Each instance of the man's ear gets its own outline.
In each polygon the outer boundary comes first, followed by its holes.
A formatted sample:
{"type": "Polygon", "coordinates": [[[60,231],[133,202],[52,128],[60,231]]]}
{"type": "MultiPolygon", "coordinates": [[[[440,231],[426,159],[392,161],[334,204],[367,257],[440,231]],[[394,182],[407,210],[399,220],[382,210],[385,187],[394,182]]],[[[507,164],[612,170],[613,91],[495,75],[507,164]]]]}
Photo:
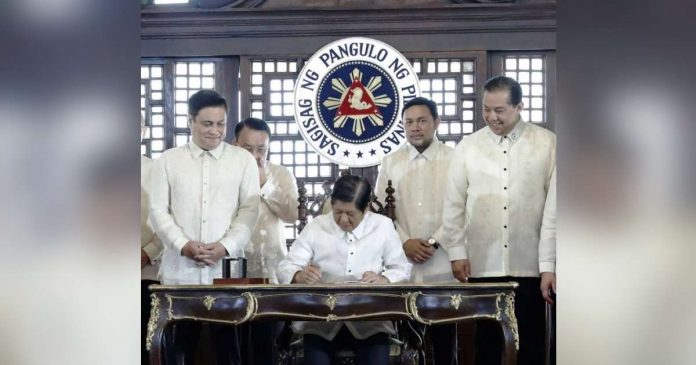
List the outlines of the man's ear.
{"type": "Polygon", "coordinates": [[[192,126],[192,122],[193,124],[194,117],[189,114],[187,115],[188,121],[188,127],[191,128],[192,126]]]}
{"type": "Polygon", "coordinates": [[[439,125],[441,121],[440,117],[439,117],[434,120],[434,129],[436,134],[437,132],[437,131],[439,127],[439,125]]]}
{"type": "Polygon", "coordinates": [[[524,102],[520,101],[520,102],[515,108],[518,113],[520,113],[524,108],[524,102]]]}

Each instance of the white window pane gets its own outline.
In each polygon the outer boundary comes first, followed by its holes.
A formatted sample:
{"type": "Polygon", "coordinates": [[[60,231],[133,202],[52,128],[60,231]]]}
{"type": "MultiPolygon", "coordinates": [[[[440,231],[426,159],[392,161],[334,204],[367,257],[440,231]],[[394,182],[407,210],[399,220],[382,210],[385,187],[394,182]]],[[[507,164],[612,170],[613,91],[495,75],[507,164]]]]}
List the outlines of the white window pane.
{"type": "Polygon", "coordinates": [[[188,118],[185,116],[177,116],[176,119],[176,127],[179,128],[187,128],[188,126],[188,118]]]}
{"type": "Polygon", "coordinates": [[[141,66],[141,79],[145,79],[149,78],[149,67],[145,66],[141,66]]]}
{"type": "Polygon", "coordinates": [[[176,77],[176,81],[175,82],[176,88],[184,89],[187,88],[188,84],[187,78],[185,77],[176,77]]]}
{"type": "Polygon", "coordinates": [[[295,62],[291,62],[289,65],[289,72],[296,72],[297,70],[297,64],[295,62]]]}
{"type": "Polygon", "coordinates": [[[413,65],[414,70],[418,75],[421,71],[421,63],[419,62],[415,62],[413,65]]]}
{"type": "Polygon", "coordinates": [[[271,154],[270,157],[270,161],[275,164],[281,164],[281,158],[279,154],[271,154]]]}
{"type": "Polygon", "coordinates": [[[256,87],[252,87],[251,90],[253,95],[261,95],[262,93],[262,87],[258,86],[256,87]]]}
{"type": "Polygon", "coordinates": [[[176,114],[180,114],[185,115],[188,113],[188,107],[186,103],[176,103],[176,108],[175,106],[176,114]]]}
{"type": "Polygon", "coordinates": [[[456,113],[456,109],[454,105],[445,105],[445,110],[444,114],[447,115],[455,115],[456,113]]]}
{"type": "Polygon", "coordinates": [[[421,79],[420,82],[420,87],[421,91],[430,91],[430,80],[425,79],[421,79]]]}
{"type": "Polygon", "coordinates": [[[523,84],[521,85],[520,85],[522,90],[522,94],[525,95],[529,95],[530,89],[530,85],[528,84],[523,84]]]}
{"type": "Polygon", "coordinates": [[[532,70],[542,70],[543,68],[543,60],[540,58],[535,58],[531,60],[531,66],[532,70]]]}
{"type": "Polygon", "coordinates": [[[260,74],[256,74],[252,75],[252,84],[255,85],[260,85],[262,84],[263,76],[260,74]]]}
{"type": "Polygon", "coordinates": [[[141,144],[141,155],[146,155],[147,151],[146,146],[141,144]]]}
{"type": "Polygon", "coordinates": [[[534,108],[539,109],[543,108],[543,98],[539,97],[533,97],[531,103],[531,107],[534,108]]]}
{"type": "Polygon", "coordinates": [[[293,122],[292,121],[289,125],[288,130],[288,134],[291,135],[296,135],[299,133],[297,123],[293,122]]]}
{"type": "Polygon", "coordinates": [[[295,151],[302,152],[306,151],[306,142],[302,141],[295,141],[295,151]]]}
{"type": "Polygon", "coordinates": [[[261,102],[253,102],[252,105],[252,109],[255,110],[261,110],[263,106],[263,103],[261,102]]]}
{"type": "Polygon", "coordinates": [[[517,74],[516,72],[512,72],[508,71],[509,72],[505,72],[505,76],[516,80],[517,78],[517,74]]]}
{"type": "Polygon", "coordinates": [[[303,153],[296,153],[295,156],[295,163],[299,165],[303,165],[306,163],[305,154],[303,153]]]}
{"type": "Polygon", "coordinates": [[[520,83],[528,83],[530,78],[529,72],[519,72],[517,81],[520,83]]]}
{"type": "Polygon", "coordinates": [[[201,67],[200,63],[190,63],[189,66],[189,74],[192,75],[197,75],[197,76],[201,74],[201,67]]]}
{"type": "Polygon", "coordinates": [[[448,103],[452,103],[456,102],[456,94],[454,93],[445,93],[445,102],[448,103]]]}
{"type": "MultiPolygon", "coordinates": [[[[274,104],[278,104],[282,103],[282,94],[279,92],[272,92],[270,95],[270,102],[274,104]]],[[[277,80],[274,80],[271,82],[275,81],[279,81],[277,80]]]]}
{"type": "Polygon", "coordinates": [[[318,177],[318,167],[314,165],[309,165],[307,171],[307,177],[318,177]]]}
{"type": "Polygon", "coordinates": [[[159,126],[163,125],[163,116],[159,114],[155,114],[157,115],[152,115],[151,122],[151,124],[155,126],[159,126]]]}
{"type": "Polygon", "coordinates": [[[276,79],[272,79],[270,82],[270,87],[271,91],[281,91],[282,89],[282,80],[276,79]]]}
{"type": "Polygon", "coordinates": [[[469,100],[465,101],[463,101],[462,106],[463,104],[463,108],[470,109],[474,108],[474,102],[469,100]]]}
{"type": "Polygon", "coordinates": [[[286,79],[284,80],[283,81],[283,89],[287,91],[289,90],[293,90],[294,88],[294,81],[291,79],[286,79]]]}
{"type": "Polygon", "coordinates": [[[518,64],[518,68],[521,70],[529,70],[530,66],[530,59],[528,58],[520,58],[518,64]]]}
{"type": "Polygon", "coordinates": [[[447,91],[454,91],[456,88],[456,83],[455,79],[447,78],[449,79],[445,79],[444,84],[444,89],[447,91]]]}
{"type": "Polygon", "coordinates": [[[442,73],[446,73],[448,69],[448,63],[445,61],[440,61],[439,63],[438,61],[437,72],[442,73]]]}
{"type": "Polygon", "coordinates": [[[505,69],[508,70],[516,70],[517,68],[517,60],[514,58],[506,58],[505,61],[505,69]]]}
{"type": "Polygon", "coordinates": [[[283,165],[285,165],[289,166],[293,164],[294,158],[293,154],[289,153],[284,153],[282,156],[283,165]]]}
{"type": "Polygon", "coordinates": [[[152,140],[151,145],[152,150],[161,151],[164,149],[164,145],[162,140],[152,140]]]}
{"type": "Polygon", "coordinates": [[[283,95],[283,99],[285,103],[293,103],[293,92],[284,92],[283,95]]]}
{"type": "Polygon", "coordinates": [[[162,98],[162,93],[160,92],[152,92],[151,96],[153,100],[161,100],[162,98]]]}
{"type": "Polygon", "coordinates": [[[450,126],[450,133],[453,134],[461,134],[461,123],[451,123],[450,126]]]}
{"type": "Polygon", "coordinates": [[[280,72],[287,72],[287,62],[281,61],[277,63],[277,71],[280,72]]]}
{"type": "Polygon", "coordinates": [[[303,178],[306,177],[306,167],[304,166],[296,166],[295,169],[295,177],[299,178],[303,178]]]}
{"type": "Polygon", "coordinates": [[[531,90],[531,95],[534,96],[542,96],[543,94],[543,86],[541,85],[532,85],[531,90]]]}
{"type": "Polygon", "coordinates": [[[209,89],[214,89],[214,78],[210,77],[205,77],[203,78],[202,79],[202,88],[209,89]]]}
{"type": "Polygon", "coordinates": [[[537,83],[542,83],[543,81],[543,73],[541,72],[532,72],[531,79],[532,82],[537,83]]]}
{"type": "Polygon", "coordinates": [[[436,66],[435,62],[429,61],[427,64],[427,72],[430,73],[435,73],[436,71],[436,66]]]}
{"type": "Polygon", "coordinates": [[[187,90],[183,89],[177,89],[175,93],[175,100],[177,101],[184,102],[188,100],[188,95],[187,90]]]}
{"type": "Polygon", "coordinates": [[[432,95],[432,99],[435,103],[439,104],[443,102],[443,93],[433,93],[432,95]]]}
{"type": "Polygon", "coordinates": [[[198,90],[199,89],[201,88],[201,78],[199,77],[190,77],[189,80],[189,88],[198,90]]]}
{"type": "Polygon", "coordinates": [[[331,175],[331,167],[326,165],[322,165],[320,168],[320,172],[321,176],[326,177],[330,177],[331,175]]]}
{"type": "Polygon", "coordinates": [[[285,104],[283,108],[283,115],[286,116],[293,116],[294,114],[294,109],[292,104],[285,104]]]}
{"type": "Polygon", "coordinates": [[[462,126],[462,133],[467,133],[465,134],[473,133],[474,128],[474,124],[472,123],[464,123],[462,126]]]}
{"type": "Polygon", "coordinates": [[[474,63],[470,61],[468,62],[463,62],[463,72],[473,72],[474,68],[474,63]]]}
{"type": "Polygon", "coordinates": [[[524,109],[521,113],[520,113],[524,121],[530,121],[530,117],[529,110],[524,109]]]}
{"type": "Polygon", "coordinates": [[[281,150],[281,141],[271,141],[270,146],[270,152],[280,152],[281,150]]]}
{"type": "Polygon", "coordinates": [[[474,112],[471,110],[464,110],[462,113],[462,120],[469,121],[474,119],[474,112]]]}
{"type": "Polygon", "coordinates": [[[204,63],[202,66],[202,74],[208,76],[210,76],[214,74],[214,64],[212,63],[204,63]]]}
{"type": "MultiPolygon", "coordinates": [[[[279,134],[287,134],[287,123],[277,123],[276,126],[276,132],[279,134]]],[[[283,150],[286,151],[292,150],[290,149],[292,148],[287,148],[284,146],[283,150]]]]}
{"type": "Polygon", "coordinates": [[[273,72],[275,71],[274,62],[265,62],[264,66],[265,72],[273,72]]]}
{"type": "Polygon", "coordinates": [[[540,110],[532,110],[531,113],[531,121],[534,122],[542,122],[543,120],[543,112],[540,110]]]}
{"type": "Polygon", "coordinates": [[[263,72],[262,62],[253,62],[252,65],[252,72],[257,73],[263,72]]]}
{"type": "Polygon", "coordinates": [[[439,135],[448,134],[448,127],[447,123],[443,123],[445,122],[439,124],[437,131],[439,135]]]}
{"type": "Polygon", "coordinates": [[[464,85],[471,85],[474,83],[474,79],[473,75],[469,74],[466,74],[462,76],[462,81],[464,85]]]}
{"type": "Polygon", "coordinates": [[[307,157],[308,159],[308,163],[311,164],[317,164],[318,162],[318,156],[317,154],[312,152],[313,153],[309,153],[307,157]]]}
{"type": "Polygon", "coordinates": [[[188,68],[186,63],[177,63],[176,66],[176,74],[179,75],[186,75],[188,72],[188,68]]]}
{"type": "Polygon", "coordinates": [[[271,116],[281,116],[282,114],[282,107],[279,105],[271,105],[271,107],[270,112],[271,116]]]}
{"type": "Polygon", "coordinates": [[[450,72],[455,73],[457,73],[461,71],[461,62],[459,61],[454,61],[450,62],[450,72]]]}
{"type": "Polygon", "coordinates": [[[152,127],[154,128],[150,128],[152,133],[151,139],[152,138],[156,138],[160,139],[163,138],[163,128],[161,127],[152,127]]]}
{"type": "Polygon", "coordinates": [[[474,88],[472,87],[464,87],[463,89],[463,93],[466,94],[473,94],[474,92],[474,88]]]}
{"type": "Polygon", "coordinates": [[[162,76],[162,67],[160,66],[152,66],[151,69],[151,77],[154,78],[161,78],[162,76]]]}
{"type": "Polygon", "coordinates": [[[435,91],[442,91],[443,87],[443,81],[440,79],[434,79],[436,80],[432,80],[432,90],[435,91]]]}
{"type": "Polygon", "coordinates": [[[263,113],[259,111],[254,111],[256,112],[252,112],[251,117],[260,119],[264,119],[263,114],[263,113]]]}

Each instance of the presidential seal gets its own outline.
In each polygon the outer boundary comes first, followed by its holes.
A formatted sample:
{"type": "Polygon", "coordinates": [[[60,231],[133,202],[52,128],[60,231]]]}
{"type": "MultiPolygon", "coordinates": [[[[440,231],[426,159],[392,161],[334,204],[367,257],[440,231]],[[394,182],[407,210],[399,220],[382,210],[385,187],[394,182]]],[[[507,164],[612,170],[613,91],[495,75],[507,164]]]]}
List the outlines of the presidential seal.
{"type": "Polygon", "coordinates": [[[327,45],[314,54],[306,63],[299,75],[294,89],[295,116],[300,132],[307,143],[318,153],[335,163],[351,167],[365,167],[379,164],[384,156],[394,151],[406,141],[401,115],[404,103],[420,94],[418,78],[409,61],[394,48],[378,40],[359,37],[352,37],[339,40],[327,45]]]}

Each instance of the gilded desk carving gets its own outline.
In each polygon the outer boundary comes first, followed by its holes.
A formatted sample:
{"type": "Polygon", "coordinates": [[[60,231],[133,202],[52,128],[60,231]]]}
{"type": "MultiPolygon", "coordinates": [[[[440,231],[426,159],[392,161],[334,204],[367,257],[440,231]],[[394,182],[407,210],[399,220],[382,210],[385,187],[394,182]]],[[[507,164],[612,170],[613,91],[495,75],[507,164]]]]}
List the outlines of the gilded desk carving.
{"type": "Polygon", "coordinates": [[[519,347],[519,338],[514,310],[514,290],[517,283],[489,284],[454,284],[439,285],[409,284],[361,285],[250,285],[152,286],[152,308],[146,341],[152,364],[159,365],[163,363],[161,351],[164,328],[170,323],[182,320],[189,320],[236,325],[255,320],[305,320],[328,321],[378,320],[413,320],[428,325],[484,318],[497,321],[502,326],[504,337],[503,364],[514,365],[519,347]]]}

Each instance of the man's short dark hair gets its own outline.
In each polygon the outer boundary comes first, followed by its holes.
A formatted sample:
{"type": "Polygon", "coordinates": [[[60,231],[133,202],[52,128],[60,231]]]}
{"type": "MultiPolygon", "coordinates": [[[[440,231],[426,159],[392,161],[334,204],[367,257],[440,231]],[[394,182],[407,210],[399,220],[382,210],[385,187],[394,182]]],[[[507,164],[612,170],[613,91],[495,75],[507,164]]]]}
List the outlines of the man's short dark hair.
{"type": "Polygon", "coordinates": [[[484,90],[490,92],[501,90],[505,90],[509,91],[510,95],[508,102],[512,105],[515,106],[519,105],[522,100],[522,92],[521,87],[517,81],[509,77],[503,76],[502,75],[493,77],[486,81],[484,85],[484,90]]]}
{"type": "Polygon", "coordinates": [[[188,112],[191,118],[195,118],[201,109],[208,107],[213,107],[222,106],[227,112],[227,104],[225,99],[219,94],[215,90],[202,89],[191,95],[188,101],[188,112]]]}
{"type": "Polygon", "coordinates": [[[372,192],[372,189],[370,184],[366,178],[360,176],[350,175],[346,175],[339,178],[334,185],[334,186],[331,196],[331,203],[333,204],[336,200],[347,203],[353,202],[358,210],[365,211],[369,204],[372,192]]]}
{"type": "Polygon", "coordinates": [[[238,139],[241,132],[244,127],[246,127],[250,129],[259,131],[263,131],[267,133],[270,139],[272,135],[270,128],[266,122],[260,119],[251,117],[245,119],[237,124],[234,131],[235,135],[235,139],[238,139]]]}
{"type": "Polygon", "coordinates": [[[438,113],[436,104],[432,100],[422,97],[416,97],[406,102],[403,108],[402,117],[407,109],[413,106],[422,105],[426,106],[429,110],[434,120],[438,119],[438,113]]]}

